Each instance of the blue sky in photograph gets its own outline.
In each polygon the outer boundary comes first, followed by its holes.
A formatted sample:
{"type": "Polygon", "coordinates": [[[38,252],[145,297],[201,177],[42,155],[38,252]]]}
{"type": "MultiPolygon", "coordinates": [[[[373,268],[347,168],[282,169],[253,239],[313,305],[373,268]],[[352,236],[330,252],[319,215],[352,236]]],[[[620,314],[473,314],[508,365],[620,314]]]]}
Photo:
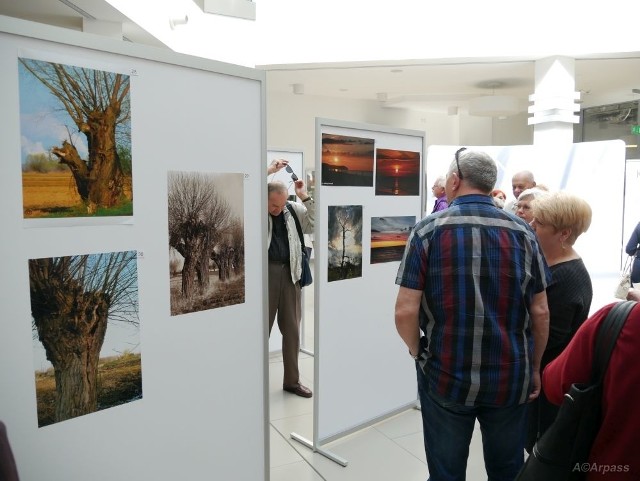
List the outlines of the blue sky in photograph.
{"type": "Polygon", "coordinates": [[[21,140],[21,160],[23,164],[29,154],[45,153],[55,146],[61,146],[63,140],[69,140],[69,131],[72,135],[72,142],[76,147],[81,157],[86,159],[87,153],[86,139],[84,135],[79,133],[76,126],[62,106],[61,102],[37,79],[18,61],[19,83],[19,93],[21,140]]]}
{"type": "MultiPolygon", "coordinates": [[[[125,350],[134,353],[140,353],[141,351],[139,326],[120,320],[110,319],[108,325],[104,341],[100,353],[101,358],[121,355],[125,350]]],[[[37,371],[44,371],[52,367],[51,363],[47,360],[45,350],[42,344],[37,338],[37,334],[33,332],[34,337],[32,342],[33,348],[33,355],[34,369],[37,371]]],[[[130,261],[129,269],[136,270],[135,283],[131,286],[131,290],[134,291],[136,296],[138,291],[137,276],[137,262],[135,258],[130,261]]],[[[92,254],[89,260],[89,266],[99,257],[99,254],[92,254]]],[[[136,256],[137,252],[130,252],[131,255],[136,256]]]]}

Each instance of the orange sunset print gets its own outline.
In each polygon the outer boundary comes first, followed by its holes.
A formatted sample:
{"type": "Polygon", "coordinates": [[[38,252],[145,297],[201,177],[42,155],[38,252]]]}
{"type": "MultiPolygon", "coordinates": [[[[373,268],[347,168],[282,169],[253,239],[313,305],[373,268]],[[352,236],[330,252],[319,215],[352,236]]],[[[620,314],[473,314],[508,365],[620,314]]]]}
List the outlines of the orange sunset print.
{"type": "Polygon", "coordinates": [[[374,152],[374,139],[328,134],[322,134],[322,185],[343,186],[358,186],[373,187],[374,152]]]}
{"type": "Polygon", "coordinates": [[[416,152],[387,149],[376,149],[376,170],[375,195],[412,196],[419,195],[420,172],[420,153],[416,152]]]}
{"type": "Polygon", "coordinates": [[[416,216],[399,216],[391,217],[388,216],[384,217],[371,217],[371,264],[399,261],[402,259],[408,237],[412,228],[416,222],[416,216]]]}

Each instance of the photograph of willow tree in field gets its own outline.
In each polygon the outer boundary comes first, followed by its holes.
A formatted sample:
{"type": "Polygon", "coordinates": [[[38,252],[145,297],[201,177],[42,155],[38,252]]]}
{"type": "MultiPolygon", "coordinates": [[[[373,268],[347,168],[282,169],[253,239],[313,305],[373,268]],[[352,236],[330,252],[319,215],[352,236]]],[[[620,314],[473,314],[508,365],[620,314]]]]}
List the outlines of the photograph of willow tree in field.
{"type": "Polygon", "coordinates": [[[168,204],[170,291],[171,316],[226,306],[245,302],[245,294],[243,192],[244,174],[217,174],[193,172],[168,172],[168,204]]]}
{"type": "Polygon", "coordinates": [[[23,211],[24,218],[44,218],[103,216],[132,216],[133,210],[130,111],[130,83],[127,75],[19,57],[19,83],[22,159],[23,211]]]}
{"type": "Polygon", "coordinates": [[[362,219],[363,207],[358,205],[349,206],[328,206],[328,282],[362,277],[362,219]]]}
{"type": "Polygon", "coordinates": [[[371,217],[371,264],[400,261],[404,252],[407,240],[411,230],[417,221],[415,216],[388,216],[384,217],[371,217]]]}
{"type": "Polygon", "coordinates": [[[139,353],[137,268],[135,251],[32,259],[28,261],[32,326],[34,334],[34,363],[43,349],[47,359],[35,371],[38,423],[40,427],[91,413],[142,398],[141,362],[139,353]]]}
{"type": "Polygon", "coordinates": [[[343,186],[354,186],[373,187],[374,154],[374,139],[363,138],[331,134],[322,134],[322,185],[343,186]]]}
{"type": "Polygon", "coordinates": [[[375,195],[382,195],[407,196],[415,196],[419,195],[420,170],[420,153],[416,152],[387,149],[376,149],[376,168],[375,195]]]}

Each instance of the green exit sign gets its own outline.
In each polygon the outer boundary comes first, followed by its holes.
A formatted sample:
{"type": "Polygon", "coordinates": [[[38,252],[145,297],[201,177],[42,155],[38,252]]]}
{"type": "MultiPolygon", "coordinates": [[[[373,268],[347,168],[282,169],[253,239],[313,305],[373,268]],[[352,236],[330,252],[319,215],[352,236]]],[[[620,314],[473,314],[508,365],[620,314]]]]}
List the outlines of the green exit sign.
{"type": "Polygon", "coordinates": [[[632,125],[631,132],[633,134],[640,135],[640,125],[634,125],[633,127],[632,125]]]}

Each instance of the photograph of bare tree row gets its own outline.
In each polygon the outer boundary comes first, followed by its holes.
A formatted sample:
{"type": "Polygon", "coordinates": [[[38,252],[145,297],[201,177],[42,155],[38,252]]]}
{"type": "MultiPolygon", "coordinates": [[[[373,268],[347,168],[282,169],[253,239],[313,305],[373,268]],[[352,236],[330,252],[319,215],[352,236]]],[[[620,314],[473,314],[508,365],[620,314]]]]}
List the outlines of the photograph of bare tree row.
{"type": "Polygon", "coordinates": [[[139,340],[137,255],[135,251],[32,259],[28,260],[32,327],[34,338],[34,360],[44,350],[47,365],[35,372],[38,421],[40,427],[74,418],[142,398],[142,382],[139,340]]]}
{"type": "Polygon", "coordinates": [[[170,307],[172,316],[227,306],[245,302],[245,271],[243,190],[244,174],[238,174],[170,171],[168,175],[168,225],[169,233],[170,307]]]}
{"type": "Polygon", "coordinates": [[[24,58],[19,58],[18,66],[20,101],[22,184],[23,188],[23,218],[109,216],[131,216],[133,212],[130,91],[129,75],[24,58]]]}

